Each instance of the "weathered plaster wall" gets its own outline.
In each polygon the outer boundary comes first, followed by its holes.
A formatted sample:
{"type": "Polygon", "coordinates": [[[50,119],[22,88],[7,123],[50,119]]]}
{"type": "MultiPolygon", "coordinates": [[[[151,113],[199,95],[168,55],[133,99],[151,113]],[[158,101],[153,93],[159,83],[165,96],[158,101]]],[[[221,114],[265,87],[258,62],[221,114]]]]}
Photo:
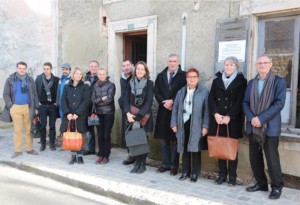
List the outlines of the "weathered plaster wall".
{"type": "MultiPolygon", "coordinates": [[[[2,80],[0,82],[0,99],[2,99],[2,94],[5,80],[11,73],[15,72],[16,66],[16,62],[21,61],[25,61],[28,65],[29,71],[34,77],[42,71],[43,62],[50,61],[56,66],[55,49],[55,23],[51,15],[52,11],[52,5],[51,0],[45,0],[41,5],[35,0],[16,0],[12,1],[6,0],[1,0],[0,4],[0,75],[2,80]]],[[[0,105],[3,106],[3,101],[0,105]]]]}

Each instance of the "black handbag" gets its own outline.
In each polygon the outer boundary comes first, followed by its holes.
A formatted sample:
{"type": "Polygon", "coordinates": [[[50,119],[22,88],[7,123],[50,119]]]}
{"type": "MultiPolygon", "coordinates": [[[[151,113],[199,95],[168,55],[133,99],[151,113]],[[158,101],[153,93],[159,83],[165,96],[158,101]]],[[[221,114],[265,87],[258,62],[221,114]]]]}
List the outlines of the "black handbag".
{"type": "Polygon", "coordinates": [[[147,139],[147,134],[144,128],[143,127],[135,129],[130,130],[131,126],[132,128],[132,122],[128,127],[125,132],[125,137],[126,145],[129,149],[129,152],[131,156],[136,156],[148,153],[150,151],[147,139]]]}

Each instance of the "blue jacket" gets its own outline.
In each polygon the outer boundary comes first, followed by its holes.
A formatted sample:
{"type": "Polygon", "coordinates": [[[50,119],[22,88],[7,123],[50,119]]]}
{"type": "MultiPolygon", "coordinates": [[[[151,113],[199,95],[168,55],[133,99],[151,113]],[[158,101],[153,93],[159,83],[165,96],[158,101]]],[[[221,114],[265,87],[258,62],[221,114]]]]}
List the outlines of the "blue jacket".
{"type": "MultiPolygon", "coordinates": [[[[281,130],[281,113],[280,113],[284,106],[286,97],[286,83],[284,79],[280,77],[276,76],[275,79],[273,92],[270,93],[271,102],[269,108],[258,115],[258,117],[262,124],[267,124],[266,136],[270,137],[276,137],[280,136],[281,130]]],[[[250,108],[250,96],[253,82],[253,78],[249,83],[246,90],[245,96],[243,102],[243,109],[246,116],[247,121],[246,122],[246,131],[247,135],[252,133],[252,129],[251,120],[255,117],[256,117],[252,112],[250,108]]]]}

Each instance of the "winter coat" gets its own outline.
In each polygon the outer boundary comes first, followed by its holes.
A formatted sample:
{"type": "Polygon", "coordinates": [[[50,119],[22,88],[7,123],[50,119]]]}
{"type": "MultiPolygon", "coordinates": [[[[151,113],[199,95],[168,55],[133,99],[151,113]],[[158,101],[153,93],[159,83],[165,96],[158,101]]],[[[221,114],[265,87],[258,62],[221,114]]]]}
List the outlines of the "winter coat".
{"type": "Polygon", "coordinates": [[[123,75],[122,76],[120,79],[120,82],[121,94],[118,100],[119,106],[122,110],[124,106],[124,99],[127,88],[127,86],[131,78],[131,76],[125,79],[123,75]]]}
{"type": "MultiPolygon", "coordinates": [[[[60,79],[58,83],[57,93],[56,100],[56,105],[59,106],[60,106],[60,101],[61,103],[60,98],[60,91],[61,83],[62,79],[60,79]]],[[[68,84],[71,78],[71,75],[69,74],[65,82],[64,86],[68,84]]]]}
{"type": "MultiPolygon", "coordinates": [[[[96,74],[92,79],[91,77],[91,73],[89,72],[87,72],[85,76],[84,82],[86,83],[84,84],[88,84],[90,89],[90,93],[92,93],[95,85],[98,80],[98,78],[96,74]]],[[[92,104],[92,99],[90,99],[89,107],[88,111],[90,112],[88,114],[90,115],[92,112],[93,102],[92,104]]]]}
{"type": "MultiPolygon", "coordinates": [[[[191,117],[190,133],[189,140],[187,147],[187,152],[197,152],[202,151],[200,147],[204,147],[199,143],[201,143],[200,139],[202,136],[202,128],[209,128],[209,118],[208,97],[209,93],[207,88],[199,83],[196,88],[194,92],[193,99],[193,105],[191,117]]],[[[187,90],[187,86],[182,87],[176,95],[176,98],[173,106],[172,115],[170,126],[171,128],[175,126],[177,127],[176,137],[177,139],[177,153],[184,153],[185,134],[183,118],[184,108],[184,100],[186,96],[187,90]]]]}
{"type": "Polygon", "coordinates": [[[95,84],[92,95],[92,100],[95,106],[97,114],[114,114],[115,112],[114,95],[115,97],[115,84],[107,80],[101,85],[100,85],[99,81],[95,84]],[[102,98],[102,97],[107,96],[107,99],[103,101],[102,98]]]}
{"type": "Polygon", "coordinates": [[[163,106],[163,101],[168,99],[172,99],[174,101],[177,93],[182,87],[186,85],[186,72],[182,71],[180,67],[180,65],[178,69],[178,70],[172,81],[170,90],[167,88],[169,87],[168,80],[168,67],[167,67],[160,73],[158,75],[155,82],[155,87],[154,91],[155,93],[155,97],[158,102],[159,105],[157,115],[155,127],[154,138],[158,139],[175,140],[176,140],[176,138],[175,134],[170,127],[170,123],[171,119],[172,111],[171,111],[167,109],[163,106]]]}
{"type": "MultiPolygon", "coordinates": [[[[223,73],[219,72],[216,74],[217,78],[213,81],[209,96],[210,119],[210,124],[209,135],[216,135],[217,127],[217,123],[214,116],[215,113],[219,113],[221,115],[230,117],[230,121],[228,125],[230,137],[238,139],[243,137],[242,130],[243,129],[244,117],[242,108],[242,104],[246,87],[247,85],[247,81],[242,73],[238,73],[236,77],[230,84],[226,90],[222,78],[222,74],[223,73]]],[[[219,130],[219,136],[227,136],[227,125],[220,125],[219,130]]]]}
{"type": "MultiPolygon", "coordinates": [[[[41,99],[42,97],[42,90],[45,93],[42,77],[45,74],[40,74],[42,75],[38,75],[35,81],[38,95],[39,99],[39,103],[40,101],[43,105],[43,100],[45,99],[41,99]]],[[[54,104],[56,103],[57,91],[58,86],[59,78],[51,74],[53,78],[53,83],[50,90],[51,94],[52,102],[50,103],[54,104]]]]}
{"type": "MultiPolygon", "coordinates": [[[[285,104],[286,94],[286,81],[282,78],[276,75],[274,84],[273,91],[270,95],[271,100],[269,108],[258,115],[258,117],[262,124],[267,124],[266,136],[270,137],[279,137],[281,133],[281,111],[283,108],[285,104]]],[[[247,135],[252,133],[252,129],[251,120],[255,117],[250,108],[250,99],[251,91],[253,83],[253,80],[251,80],[248,85],[246,91],[245,96],[243,102],[243,109],[245,113],[247,121],[246,122],[246,131],[247,135]]]]}
{"type": "Polygon", "coordinates": [[[147,133],[148,132],[152,132],[153,130],[153,121],[151,109],[153,102],[153,81],[149,80],[147,80],[147,84],[144,88],[142,92],[143,97],[144,96],[142,105],[138,106],[135,105],[135,98],[134,94],[131,93],[131,87],[129,82],[127,88],[125,95],[124,102],[124,114],[126,115],[127,112],[130,112],[130,106],[135,106],[139,108],[141,110],[135,116],[135,121],[139,121],[148,113],[150,113],[150,116],[145,126],[144,127],[147,133]]]}
{"type": "Polygon", "coordinates": [[[62,105],[63,117],[60,129],[60,132],[66,132],[68,124],[67,114],[74,114],[78,115],[78,117],[76,121],[77,122],[77,126],[78,132],[83,133],[87,132],[87,124],[88,110],[90,99],[90,90],[89,86],[81,81],[80,81],[76,87],[73,86],[73,80],[69,80],[71,81],[66,85],[65,86],[62,97],[62,105]]]}
{"type": "MultiPolygon", "coordinates": [[[[10,115],[10,110],[13,105],[15,101],[14,97],[14,88],[13,90],[14,83],[16,79],[16,72],[9,76],[5,83],[3,93],[3,97],[5,104],[5,106],[2,113],[1,121],[6,122],[12,122],[12,119],[10,115]]],[[[29,106],[30,112],[31,121],[32,121],[35,115],[35,110],[39,108],[38,96],[37,94],[36,85],[33,78],[29,77],[28,85],[29,89],[29,98],[30,102],[29,106]]]]}

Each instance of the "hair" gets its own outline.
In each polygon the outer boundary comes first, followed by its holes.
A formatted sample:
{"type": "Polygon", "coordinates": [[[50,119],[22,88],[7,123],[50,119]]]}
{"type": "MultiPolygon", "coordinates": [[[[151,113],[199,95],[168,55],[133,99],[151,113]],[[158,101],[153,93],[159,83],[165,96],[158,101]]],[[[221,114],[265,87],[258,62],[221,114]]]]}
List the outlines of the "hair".
{"type": "Polygon", "coordinates": [[[176,54],[172,53],[167,57],[169,58],[173,57],[177,57],[178,61],[179,60],[179,56],[176,54]]]}
{"type": "Polygon", "coordinates": [[[143,65],[145,69],[146,73],[144,77],[147,79],[150,79],[150,74],[147,64],[143,61],[138,61],[135,66],[135,69],[132,75],[132,78],[136,78],[136,69],[139,64],[143,65]]]}
{"type": "Polygon", "coordinates": [[[123,63],[128,61],[131,65],[132,63],[132,61],[128,59],[125,59],[121,62],[123,63]]]}
{"type": "Polygon", "coordinates": [[[105,71],[106,74],[108,74],[107,69],[103,68],[105,67],[99,67],[101,68],[97,69],[97,74],[99,70],[100,71],[105,71]]]}
{"type": "Polygon", "coordinates": [[[46,62],[42,65],[45,66],[49,66],[52,70],[52,64],[50,62],[46,62]]]}
{"type": "Polygon", "coordinates": [[[75,69],[73,73],[71,75],[71,79],[74,80],[74,75],[77,70],[81,71],[82,75],[82,79],[80,80],[84,81],[84,73],[82,69],[78,67],[75,67],[75,69]]]}
{"type": "Polygon", "coordinates": [[[272,63],[272,58],[271,58],[267,55],[265,54],[263,54],[259,56],[256,61],[260,58],[263,57],[267,57],[272,63]]]}
{"type": "Polygon", "coordinates": [[[99,66],[99,62],[96,60],[90,60],[89,63],[89,65],[94,62],[95,63],[99,66]]]}
{"type": "Polygon", "coordinates": [[[224,61],[224,65],[226,62],[227,61],[233,62],[236,66],[238,70],[239,66],[239,62],[237,58],[233,56],[231,56],[227,57],[224,61]]]}
{"type": "Polygon", "coordinates": [[[196,68],[193,67],[189,69],[186,71],[186,78],[188,75],[189,74],[193,72],[195,72],[197,75],[197,77],[200,77],[200,73],[199,72],[196,68]]]}
{"type": "Polygon", "coordinates": [[[27,69],[27,64],[25,62],[21,61],[19,61],[16,65],[17,69],[19,65],[22,65],[26,66],[27,69]]]}

